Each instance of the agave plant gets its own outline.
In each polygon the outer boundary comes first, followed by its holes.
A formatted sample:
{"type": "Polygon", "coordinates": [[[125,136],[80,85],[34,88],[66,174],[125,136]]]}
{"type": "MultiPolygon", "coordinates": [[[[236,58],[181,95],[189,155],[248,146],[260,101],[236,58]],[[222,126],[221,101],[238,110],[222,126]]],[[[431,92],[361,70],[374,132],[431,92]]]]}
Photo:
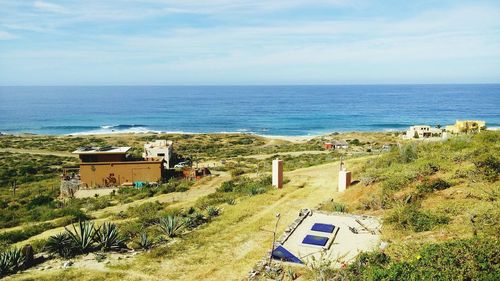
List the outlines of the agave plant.
{"type": "Polygon", "coordinates": [[[181,221],[178,216],[170,215],[165,216],[167,217],[163,217],[159,219],[158,225],[161,231],[162,231],[169,237],[174,237],[180,234],[181,231],[184,226],[184,225],[181,221]]]}
{"type": "Polygon", "coordinates": [[[192,229],[197,227],[200,225],[204,224],[207,220],[203,214],[197,211],[195,211],[187,216],[185,219],[184,224],[187,228],[192,229]]]}
{"type": "Polygon", "coordinates": [[[139,239],[138,244],[141,248],[145,250],[149,250],[153,245],[153,242],[150,240],[149,239],[147,233],[143,231],[139,235],[139,239]]]}
{"type": "Polygon", "coordinates": [[[71,239],[73,244],[80,252],[85,253],[91,250],[93,243],[96,231],[93,222],[85,221],[81,221],[77,224],[78,228],[73,223],[73,231],[71,231],[65,227],[67,233],[71,239]]]}
{"type": "Polygon", "coordinates": [[[76,249],[72,239],[68,233],[63,232],[50,237],[49,238],[46,243],[45,248],[49,253],[58,255],[61,257],[66,259],[74,256],[76,249]]]}
{"type": "Polygon", "coordinates": [[[95,240],[98,244],[102,251],[106,251],[114,249],[119,249],[125,247],[124,243],[125,239],[120,239],[119,235],[118,228],[114,223],[105,222],[104,224],[99,227],[95,233],[95,240]]]}
{"type": "Polygon", "coordinates": [[[219,215],[220,215],[221,209],[215,206],[208,206],[206,209],[208,217],[211,218],[215,217],[219,215]]]}
{"type": "Polygon", "coordinates": [[[9,261],[7,257],[8,256],[4,254],[6,253],[1,253],[0,256],[0,276],[2,276],[6,275],[9,271],[10,265],[9,261]]]}
{"type": "Polygon", "coordinates": [[[12,249],[0,254],[0,276],[1,276],[18,271],[23,265],[25,260],[25,257],[22,252],[21,249],[12,249]]]}

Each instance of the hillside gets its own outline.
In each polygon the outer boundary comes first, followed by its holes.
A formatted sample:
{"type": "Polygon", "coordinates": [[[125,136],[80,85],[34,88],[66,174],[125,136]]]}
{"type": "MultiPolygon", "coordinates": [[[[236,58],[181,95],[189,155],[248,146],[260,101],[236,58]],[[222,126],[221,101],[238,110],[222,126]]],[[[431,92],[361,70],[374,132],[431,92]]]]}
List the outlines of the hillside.
{"type": "Polygon", "coordinates": [[[486,132],[473,136],[461,136],[442,142],[421,143],[415,142],[405,144],[389,153],[368,160],[362,168],[359,176],[360,184],[335,197],[335,203],[327,204],[322,208],[331,210],[341,205],[351,212],[377,215],[383,218],[384,224],[382,235],[388,246],[385,250],[362,256],[353,265],[343,270],[335,270],[325,267],[312,272],[313,276],[327,276],[325,280],[336,278],[348,280],[497,280],[500,276],[500,247],[498,234],[500,233],[500,185],[499,181],[500,169],[500,131],[486,132]]]}
{"type": "MultiPolygon", "coordinates": [[[[87,250],[73,252],[69,258],[74,264],[66,269],[61,267],[66,259],[52,253],[52,258],[38,266],[6,278],[20,280],[241,280],[269,252],[276,213],[281,213],[278,235],[294,221],[300,209],[318,207],[324,210],[373,215],[383,219],[382,239],[387,245],[384,250],[363,254],[350,266],[340,269],[327,260],[320,260],[305,267],[276,263],[278,274],[260,274],[259,279],[294,280],[457,280],[496,279],[499,275],[499,186],[500,133],[485,132],[478,135],[457,137],[444,142],[408,142],[383,153],[371,149],[396,139],[387,134],[351,134],[359,143],[343,153],[357,183],[341,195],[336,192],[336,174],[340,153],[321,151],[322,138],[313,139],[305,143],[255,138],[241,156],[230,156],[225,148],[240,142],[249,136],[195,136],[198,142],[208,143],[220,137],[221,146],[209,153],[197,149],[197,155],[210,163],[226,158],[227,164],[214,170],[215,176],[197,182],[171,181],[155,189],[125,189],[111,196],[68,200],[61,206],[56,199],[57,190],[49,187],[57,183],[57,167],[75,161],[59,154],[47,159],[46,152],[71,151],[59,138],[53,144],[40,142],[43,146],[30,156],[51,163],[53,169],[39,176],[35,174],[20,181],[16,197],[6,187],[1,191],[6,213],[2,218],[4,224],[1,239],[19,247],[28,243],[34,246],[36,252],[44,251],[51,236],[66,232],[64,228],[81,219],[93,220],[97,229],[105,222],[113,222],[130,250],[123,253],[112,250],[99,250],[96,243],[87,250]],[[281,190],[271,189],[268,176],[271,165],[266,165],[277,153],[285,160],[285,187],[281,190]],[[163,220],[175,227],[175,220],[186,222],[184,227],[172,233],[161,227],[163,220]],[[150,244],[144,244],[144,235],[150,244]]],[[[26,153],[36,137],[28,137],[15,144],[15,151],[9,151],[5,160],[16,159],[15,170],[27,169],[19,150],[26,153]]],[[[120,136],[115,139],[107,136],[98,138],[100,142],[139,145],[138,137],[120,136]]],[[[184,137],[176,136],[179,141],[179,151],[190,151],[182,146],[184,137]]],[[[244,144],[233,145],[243,148],[244,144]]]]}

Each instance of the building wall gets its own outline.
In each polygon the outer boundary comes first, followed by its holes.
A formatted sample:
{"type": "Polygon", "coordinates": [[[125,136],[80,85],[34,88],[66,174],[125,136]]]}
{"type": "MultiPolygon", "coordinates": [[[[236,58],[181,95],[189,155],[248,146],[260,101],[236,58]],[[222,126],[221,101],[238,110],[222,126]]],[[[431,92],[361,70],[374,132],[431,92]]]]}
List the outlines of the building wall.
{"type": "Polygon", "coordinates": [[[416,132],[419,137],[419,138],[440,137],[442,136],[442,130],[437,128],[435,128],[428,126],[411,126],[406,132],[405,138],[410,139],[414,138],[416,132]]]}
{"type": "Polygon", "coordinates": [[[143,155],[143,159],[144,158],[148,160],[155,159],[161,159],[165,160],[167,169],[168,168],[170,168],[170,160],[172,156],[172,146],[165,146],[157,147],[159,146],[148,147],[146,144],[143,155]]]}
{"type": "Polygon", "coordinates": [[[90,187],[119,186],[126,182],[134,182],[138,181],[149,182],[156,182],[161,180],[163,175],[163,170],[162,166],[163,162],[159,161],[155,162],[149,161],[132,161],[128,162],[110,162],[88,163],[80,163],[80,169],[81,187],[90,187]]]}
{"type": "Polygon", "coordinates": [[[485,129],[486,125],[485,121],[475,120],[463,120],[461,121],[457,120],[455,124],[455,125],[446,126],[446,130],[452,133],[461,133],[478,132],[485,129]]]}

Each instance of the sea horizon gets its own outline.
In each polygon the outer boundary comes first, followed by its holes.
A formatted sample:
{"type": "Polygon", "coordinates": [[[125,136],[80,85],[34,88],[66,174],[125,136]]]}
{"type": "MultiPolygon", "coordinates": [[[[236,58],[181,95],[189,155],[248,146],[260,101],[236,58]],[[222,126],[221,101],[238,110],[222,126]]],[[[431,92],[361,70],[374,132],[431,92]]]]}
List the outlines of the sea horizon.
{"type": "Polygon", "coordinates": [[[500,103],[500,84],[495,83],[461,84],[363,84],[323,85],[191,85],[63,86],[0,86],[0,132],[11,134],[30,133],[48,135],[85,135],[92,134],[164,132],[169,133],[248,133],[265,136],[313,136],[336,132],[361,131],[403,131],[409,126],[417,124],[442,125],[452,124],[459,119],[475,119],[486,120],[488,128],[497,129],[500,125],[500,115],[497,108],[500,103]]]}

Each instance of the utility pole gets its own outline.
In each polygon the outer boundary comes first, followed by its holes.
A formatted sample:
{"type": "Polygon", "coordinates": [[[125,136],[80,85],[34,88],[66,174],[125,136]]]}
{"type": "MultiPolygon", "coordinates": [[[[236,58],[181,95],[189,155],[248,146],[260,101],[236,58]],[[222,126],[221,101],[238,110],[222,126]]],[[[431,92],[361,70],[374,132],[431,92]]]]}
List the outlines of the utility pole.
{"type": "Polygon", "coordinates": [[[271,251],[269,259],[269,266],[271,266],[272,258],[274,250],[275,240],[276,242],[276,236],[277,228],[280,218],[280,213],[277,213],[276,216],[277,220],[276,221],[275,227],[273,233],[273,239],[272,244],[271,251]]]}
{"type": "Polygon", "coordinates": [[[12,183],[13,196],[15,197],[16,194],[17,184],[15,179],[12,183]]]}

